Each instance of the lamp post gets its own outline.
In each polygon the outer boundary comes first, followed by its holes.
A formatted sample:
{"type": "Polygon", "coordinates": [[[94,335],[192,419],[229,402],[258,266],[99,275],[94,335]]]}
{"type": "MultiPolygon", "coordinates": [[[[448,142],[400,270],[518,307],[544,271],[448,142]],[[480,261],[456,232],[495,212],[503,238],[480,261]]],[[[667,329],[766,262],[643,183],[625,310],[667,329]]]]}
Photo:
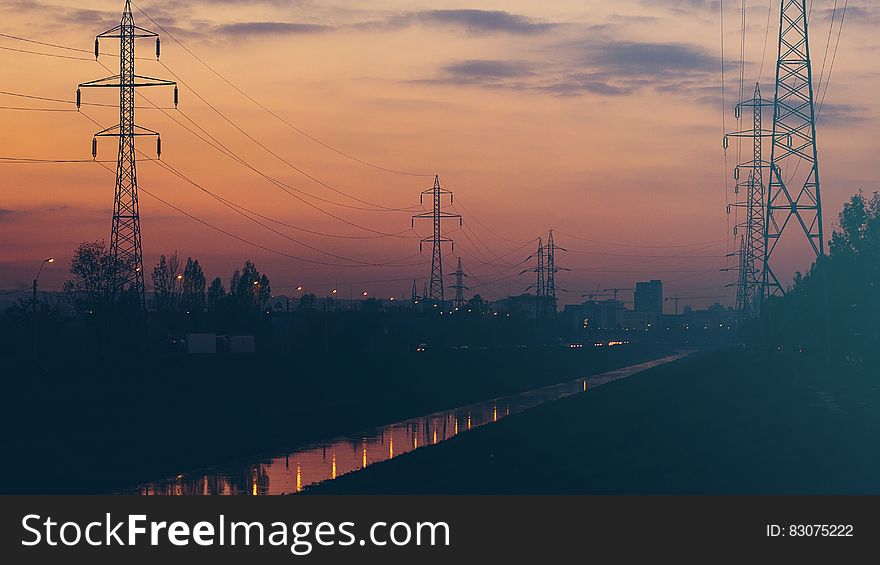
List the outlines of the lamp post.
{"type": "Polygon", "coordinates": [[[37,308],[37,298],[38,280],[41,273],[45,265],[50,263],[54,263],[54,258],[47,258],[42,262],[40,267],[33,281],[32,292],[32,306],[35,313],[37,308]]]}

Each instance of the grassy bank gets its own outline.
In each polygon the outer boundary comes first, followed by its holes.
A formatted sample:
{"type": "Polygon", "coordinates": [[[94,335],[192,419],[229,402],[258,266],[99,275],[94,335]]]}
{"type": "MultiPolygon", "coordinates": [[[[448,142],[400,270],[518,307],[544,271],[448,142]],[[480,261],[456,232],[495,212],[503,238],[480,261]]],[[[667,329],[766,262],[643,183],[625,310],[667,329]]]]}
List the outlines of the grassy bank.
{"type": "Polygon", "coordinates": [[[826,365],[804,355],[779,355],[757,360],[742,350],[696,355],[503,420],[494,424],[317,487],[317,493],[500,493],[683,494],[880,493],[880,443],[880,376],[869,370],[826,365]]]}
{"type": "Polygon", "coordinates": [[[108,492],[188,470],[281,449],[488,398],[514,393],[630,364],[659,355],[661,350],[634,345],[620,348],[573,350],[557,348],[441,351],[401,354],[342,352],[336,355],[303,355],[184,357],[127,360],[59,359],[37,370],[23,362],[9,361],[2,412],[4,471],[3,492],[66,493],[108,492]]]}

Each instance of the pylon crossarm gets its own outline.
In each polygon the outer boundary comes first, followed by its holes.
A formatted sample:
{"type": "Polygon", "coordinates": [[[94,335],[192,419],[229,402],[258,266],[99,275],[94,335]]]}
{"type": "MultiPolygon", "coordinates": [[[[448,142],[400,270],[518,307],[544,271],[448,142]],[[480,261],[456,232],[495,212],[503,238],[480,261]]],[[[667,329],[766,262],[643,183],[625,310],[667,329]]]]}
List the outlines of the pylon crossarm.
{"type": "Polygon", "coordinates": [[[141,126],[135,125],[134,127],[134,131],[130,133],[124,133],[119,131],[120,125],[115,125],[93,135],[96,137],[117,137],[125,135],[140,136],[157,136],[161,135],[157,132],[141,126]]]}
{"type": "Polygon", "coordinates": [[[102,87],[113,86],[117,87],[120,85],[116,84],[115,85],[107,84],[111,81],[119,81],[121,75],[117,74],[111,76],[82,83],[78,85],[79,88],[102,87]]]}
{"type": "Polygon", "coordinates": [[[96,36],[99,39],[108,39],[113,38],[117,39],[134,37],[135,38],[154,38],[159,37],[157,33],[136,25],[126,24],[125,26],[121,25],[118,25],[96,36]],[[136,31],[132,36],[132,34],[123,32],[123,27],[136,31]]]}
{"type": "Polygon", "coordinates": [[[136,76],[135,79],[142,79],[129,83],[124,83],[119,80],[119,75],[81,84],[80,83],[79,88],[120,88],[143,87],[168,86],[176,86],[177,82],[136,76]],[[115,80],[119,82],[104,82],[115,80]]]}

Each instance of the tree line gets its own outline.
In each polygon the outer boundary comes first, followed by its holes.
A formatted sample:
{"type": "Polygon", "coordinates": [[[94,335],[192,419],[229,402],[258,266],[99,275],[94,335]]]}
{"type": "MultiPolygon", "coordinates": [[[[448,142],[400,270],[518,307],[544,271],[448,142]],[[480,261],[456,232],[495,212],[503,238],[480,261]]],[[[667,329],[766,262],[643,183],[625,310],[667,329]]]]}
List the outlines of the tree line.
{"type": "Polygon", "coordinates": [[[764,306],[759,319],[745,326],[750,339],[773,349],[821,352],[833,358],[859,362],[876,355],[880,346],[880,196],[876,191],[869,197],[860,191],[847,202],[840,213],[828,245],[828,254],[818,258],[806,274],[796,273],[792,285],[782,297],[771,298],[764,306]]]}

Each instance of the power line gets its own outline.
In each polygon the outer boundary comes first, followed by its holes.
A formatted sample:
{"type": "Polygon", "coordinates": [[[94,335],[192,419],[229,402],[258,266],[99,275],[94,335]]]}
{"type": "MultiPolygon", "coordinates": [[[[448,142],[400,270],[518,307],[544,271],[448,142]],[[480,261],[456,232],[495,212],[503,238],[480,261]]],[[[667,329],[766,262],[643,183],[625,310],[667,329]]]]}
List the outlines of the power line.
{"type": "Polygon", "coordinates": [[[73,56],[56,54],[40,52],[3,46],[0,46],[0,50],[41,56],[70,60],[92,61],[92,58],[73,56]]]}
{"type": "Polygon", "coordinates": [[[75,112],[75,109],[53,108],[31,107],[0,106],[0,110],[21,111],[30,111],[53,112],[75,112]]]}
{"type": "Polygon", "coordinates": [[[839,24],[838,25],[838,32],[832,57],[828,75],[825,79],[823,91],[819,103],[817,111],[817,116],[821,113],[830,83],[839,46],[848,5],[848,0],[845,0],[839,24]]]}
{"type": "MultiPolygon", "coordinates": [[[[352,265],[342,265],[306,259],[291,255],[290,257],[319,264],[331,266],[411,266],[397,264],[412,258],[416,255],[385,263],[369,263],[331,253],[291,237],[271,227],[248,215],[244,208],[214,193],[181,172],[166,162],[157,160],[159,165],[188,183],[197,188],[254,223],[273,233],[300,245],[326,255],[353,263],[352,265]]],[[[81,114],[101,128],[101,124],[86,114],[81,114]]],[[[186,215],[207,225],[207,222],[202,221],[187,212],[186,215]]]]}
{"type": "Polygon", "coordinates": [[[727,242],[728,238],[695,242],[680,244],[658,245],[635,244],[615,242],[603,241],[584,237],[555,229],[554,232],[576,239],[591,243],[602,245],[615,246],[633,248],[656,249],[678,248],[695,247],[710,244],[717,244],[727,242]]]}
{"type": "Polygon", "coordinates": [[[328,144],[301,129],[268,108],[249,95],[216,70],[165,29],[134,2],[135,7],[168,36],[172,38],[175,42],[202,65],[243,96],[266,112],[292,129],[316,143],[342,156],[359,163],[376,169],[395,174],[408,176],[429,177],[434,175],[427,173],[417,173],[398,170],[378,165],[352,155],[328,144]]]}
{"type": "MultiPolygon", "coordinates": [[[[163,110],[164,114],[185,130],[213,148],[243,166],[251,170],[271,183],[284,192],[310,207],[336,220],[356,228],[385,237],[407,237],[399,235],[406,232],[389,233],[363,226],[332,213],[306,200],[295,192],[299,192],[304,195],[318,200],[345,207],[351,206],[327,200],[298,189],[267,174],[250,164],[214,137],[181,111],[179,112],[198,128],[206,134],[212,141],[205,138],[163,110]]],[[[147,97],[141,95],[141,97],[157,109],[161,109],[147,97]]],[[[94,123],[98,123],[90,118],[94,123]]]]}
{"type": "Polygon", "coordinates": [[[186,87],[214,112],[252,142],[287,166],[316,183],[340,195],[377,209],[368,211],[400,211],[411,212],[412,208],[393,208],[371,202],[352,195],[345,192],[316,177],[277,153],[254,137],[202,96],[186,82],[182,79],[162,61],[162,66],[184,86],[186,87]]]}
{"type": "MultiPolygon", "coordinates": [[[[266,246],[228,231],[189,212],[171,203],[140,185],[139,190],[175,211],[209,228],[225,235],[238,241],[259,249],[287,258],[304,262],[326,266],[350,268],[372,266],[374,265],[357,265],[332,263],[298,256],[266,246]]],[[[104,163],[99,162],[105,169],[114,174],[116,172],[104,163]]],[[[398,266],[413,266],[411,265],[395,265],[398,266]]],[[[383,266],[392,266],[390,265],[380,265],[383,266]]]]}

